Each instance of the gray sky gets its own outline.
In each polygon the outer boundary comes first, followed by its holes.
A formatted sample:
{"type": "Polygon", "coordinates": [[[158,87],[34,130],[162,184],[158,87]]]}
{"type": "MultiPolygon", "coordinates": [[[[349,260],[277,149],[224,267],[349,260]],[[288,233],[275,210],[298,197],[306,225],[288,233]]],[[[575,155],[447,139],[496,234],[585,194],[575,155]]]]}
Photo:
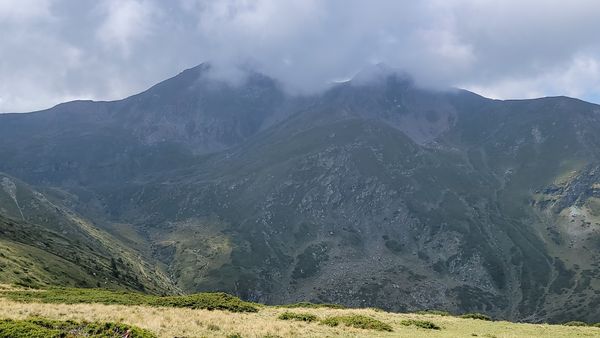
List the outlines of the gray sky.
{"type": "Polygon", "coordinates": [[[118,99],[136,93],[187,68],[209,60],[216,68],[216,76],[235,80],[239,75],[236,70],[239,65],[248,65],[280,80],[290,92],[314,92],[325,88],[331,81],[347,79],[367,65],[380,62],[411,73],[421,85],[440,87],[453,86],[466,88],[493,98],[526,98],[550,95],[568,95],[600,103],[600,1],[592,0],[425,0],[421,1],[383,0],[217,0],[0,0],[0,112],[17,112],[41,109],[72,99],[118,99]]]}

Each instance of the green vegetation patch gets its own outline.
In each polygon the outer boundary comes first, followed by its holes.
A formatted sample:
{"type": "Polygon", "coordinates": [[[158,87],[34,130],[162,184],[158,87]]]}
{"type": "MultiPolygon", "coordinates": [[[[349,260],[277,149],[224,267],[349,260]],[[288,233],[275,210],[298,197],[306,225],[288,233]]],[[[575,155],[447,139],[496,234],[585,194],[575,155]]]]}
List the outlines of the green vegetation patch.
{"type": "Polygon", "coordinates": [[[297,262],[295,268],[292,272],[292,278],[305,278],[313,276],[318,273],[323,262],[327,261],[329,259],[328,252],[328,247],[324,242],[319,244],[311,245],[304,250],[304,252],[297,256],[297,262]]]}
{"type": "Polygon", "coordinates": [[[404,320],[400,323],[405,326],[415,326],[419,328],[434,330],[441,330],[441,327],[434,323],[430,321],[408,319],[410,320],[404,320]]]}
{"type": "Polygon", "coordinates": [[[225,310],[233,312],[258,312],[258,304],[242,301],[241,299],[225,293],[201,293],[189,295],[175,296],[156,296],[133,292],[113,291],[98,289],[56,288],[46,290],[18,291],[6,291],[0,292],[0,296],[16,301],[25,302],[57,303],[64,304],[89,303],[131,305],[142,305],[213,310],[225,310]]]}
{"type": "Polygon", "coordinates": [[[101,322],[90,322],[62,321],[50,320],[42,318],[33,318],[25,320],[14,320],[8,319],[0,320],[0,337],[23,338],[85,337],[108,338],[121,338],[129,331],[129,337],[136,338],[156,338],[156,335],[147,330],[124,324],[119,323],[101,322]]]}
{"type": "Polygon", "coordinates": [[[148,305],[170,307],[180,307],[196,309],[219,310],[225,310],[233,312],[257,312],[258,308],[257,305],[252,303],[243,301],[236,297],[225,293],[199,293],[195,294],[182,296],[154,297],[152,301],[148,303],[148,305]]]}
{"type": "Polygon", "coordinates": [[[486,315],[479,313],[468,313],[460,316],[460,318],[469,319],[475,319],[479,320],[492,321],[492,318],[486,315]]]}
{"type": "Polygon", "coordinates": [[[284,312],[278,316],[278,319],[285,320],[292,320],[308,322],[312,322],[317,320],[317,316],[307,313],[284,312]]]}
{"type": "Polygon", "coordinates": [[[280,307],[287,308],[322,308],[341,309],[345,309],[346,307],[338,304],[322,303],[300,302],[292,304],[280,305],[280,307]]]}
{"type": "Polygon", "coordinates": [[[561,325],[568,326],[582,326],[580,327],[590,326],[586,323],[581,321],[570,321],[565,323],[564,323],[561,325]]]}
{"type": "Polygon", "coordinates": [[[346,324],[344,325],[362,329],[367,329],[381,331],[385,331],[392,332],[393,328],[388,324],[370,317],[365,316],[361,315],[351,315],[347,316],[340,316],[330,317],[321,321],[321,324],[332,326],[337,326],[341,324],[346,324]]]}

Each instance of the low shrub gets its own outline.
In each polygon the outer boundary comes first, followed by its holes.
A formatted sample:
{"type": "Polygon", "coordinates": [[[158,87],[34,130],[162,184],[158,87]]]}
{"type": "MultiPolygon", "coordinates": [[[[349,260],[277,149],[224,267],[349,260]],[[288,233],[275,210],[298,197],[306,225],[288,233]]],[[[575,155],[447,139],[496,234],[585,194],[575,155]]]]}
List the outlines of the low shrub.
{"type": "Polygon", "coordinates": [[[430,321],[408,319],[410,320],[405,320],[401,321],[401,324],[405,326],[414,326],[425,329],[436,330],[441,330],[441,327],[434,323],[430,321]]]}
{"type": "Polygon", "coordinates": [[[226,310],[232,312],[257,312],[258,310],[257,306],[252,303],[243,301],[237,297],[224,293],[200,293],[196,294],[179,296],[155,297],[147,305],[170,307],[180,307],[196,309],[217,310],[226,310]]]}
{"type": "Polygon", "coordinates": [[[350,315],[348,316],[340,316],[330,317],[321,321],[321,325],[322,324],[334,327],[342,324],[353,327],[363,329],[368,329],[380,331],[385,331],[392,332],[393,328],[388,324],[380,321],[373,318],[361,315],[350,315]]]}
{"type": "Polygon", "coordinates": [[[312,322],[317,320],[317,316],[307,313],[284,312],[278,316],[278,319],[285,320],[294,320],[299,321],[312,322]]]}
{"type": "Polygon", "coordinates": [[[25,320],[12,320],[8,319],[0,320],[0,337],[23,338],[43,338],[76,337],[107,338],[121,338],[129,330],[131,338],[156,338],[156,335],[147,330],[123,324],[106,322],[85,322],[48,320],[43,318],[33,318],[25,320]]]}
{"type": "Polygon", "coordinates": [[[588,324],[584,322],[580,321],[571,321],[564,323],[561,325],[568,326],[588,326],[588,324]]]}
{"type": "Polygon", "coordinates": [[[65,304],[88,303],[114,304],[127,305],[145,305],[165,307],[173,307],[214,310],[225,310],[233,312],[258,312],[258,304],[244,301],[234,296],[224,293],[217,292],[175,296],[157,296],[133,292],[114,291],[99,289],[55,288],[45,290],[21,291],[6,291],[0,292],[0,296],[8,298],[15,301],[28,302],[58,303],[65,304]]]}
{"type": "Polygon", "coordinates": [[[478,313],[468,313],[460,316],[460,318],[469,319],[483,320],[487,321],[491,321],[492,320],[491,317],[488,316],[484,314],[478,313]]]}

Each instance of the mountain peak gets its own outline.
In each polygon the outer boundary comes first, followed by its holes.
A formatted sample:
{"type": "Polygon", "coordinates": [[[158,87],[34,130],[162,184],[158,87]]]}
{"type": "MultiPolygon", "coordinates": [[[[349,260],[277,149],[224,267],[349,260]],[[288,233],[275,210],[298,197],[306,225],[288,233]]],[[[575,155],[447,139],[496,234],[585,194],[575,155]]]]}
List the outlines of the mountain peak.
{"type": "Polygon", "coordinates": [[[411,76],[404,72],[395,68],[391,67],[384,63],[377,63],[368,66],[359,71],[351,80],[351,83],[356,85],[377,84],[386,82],[391,78],[398,80],[402,82],[411,83],[413,82],[411,76]]]}

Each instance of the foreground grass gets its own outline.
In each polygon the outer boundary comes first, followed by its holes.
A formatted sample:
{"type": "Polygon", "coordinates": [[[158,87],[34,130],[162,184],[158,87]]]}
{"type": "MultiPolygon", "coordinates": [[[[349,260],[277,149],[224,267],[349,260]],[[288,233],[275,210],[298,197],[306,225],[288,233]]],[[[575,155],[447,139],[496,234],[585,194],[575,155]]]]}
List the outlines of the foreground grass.
{"type": "MultiPolygon", "coordinates": [[[[370,309],[335,309],[323,307],[305,307],[295,310],[278,307],[258,306],[258,312],[238,312],[202,309],[189,306],[170,307],[170,300],[162,303],[158,306],[135,298],[124,305],[125,300],[115,301],[120,296],[110,295],[102,293],[96,293],[93,299],[102,300],[94,303],[80,303],[75,301],[74,295],[81,294],[74,291],[65,296],[56,291],[44,294],[47,291],[29,291],[7,288],[0,291],[0,319],[26,320],[33,317],[54,320],[72,320],[78,323],[83,321],[94,322],[108,322],[147,330],[159,337],[242,337],[246,338],[285,337],[435,337],[443,338],[466,337],[508,338],[525,337],[600,337],[600,328],[538,324],[520,324],[507,322],[460,318],[453,316],[442,316],[435,314],[398,314],[370,309]],[[371,320],[380,322],[390,327],[393,331],[381,331],[369,326],[371,320]],[[333,317],[339,324],[335,326],[322,325],[322,321],[333,321],[333,317]],[[352,323],[368,323],[356,328],[352,323]],[[355,318],[347,322],[339,318],[355,318]],[[27,294],[18,298],[16,293],[27,294]],[[440,329],[435,329],[430,323],[440,329]]],[[[78,300],[90,300],[90,294],[78,300]]]]}
{"type": "Polygon", "coordinates": [[[22,303],[0,298],[0,318],[25,319],[34,316],[58,320],[112,322],[135,326],[151,331],[159,337],[225,337],[237,334],[245,338],[284,337],[431,337],[449,338],[478,336],[490,338],[543,337],[565,338],[570,337],[600,337],[600,329],[589,327],[574,327],[554,325],[519,324],[504,322],[495,322],[430,315],[396,314],[364,309],[306,309],[302,311],[320,318],[360,315],[375,319],[388,324],[393,328],[393,332],[371,330],[342,325],[332,327],[314,322],[276,319],[287,310],[274,307],[265,307],[256,313],[243,313],[224,311],[197,310],[186,308],[90,304],[22,303]],[[402,325],[405,320],[430,321],[441,327],[440,331],[402,325]]]}

